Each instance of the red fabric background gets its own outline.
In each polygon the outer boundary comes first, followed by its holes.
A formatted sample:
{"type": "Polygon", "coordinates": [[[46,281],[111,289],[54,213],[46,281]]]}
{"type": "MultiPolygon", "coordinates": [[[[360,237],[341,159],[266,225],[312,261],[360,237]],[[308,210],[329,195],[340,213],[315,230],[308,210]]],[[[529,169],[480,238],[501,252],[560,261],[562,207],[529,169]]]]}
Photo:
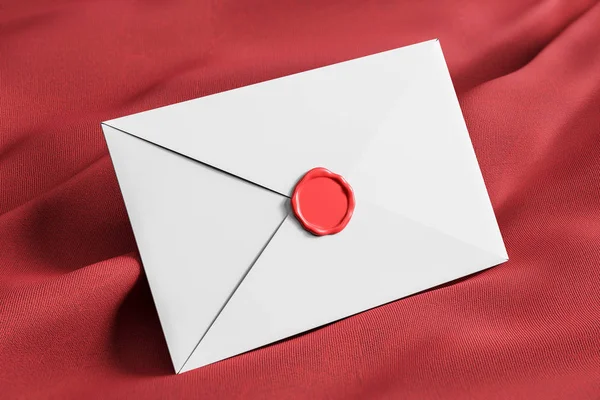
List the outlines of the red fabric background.
{"type": "Polygon", "coordinates": [[[582,0],[438,1],[150,1],[82,1],[0,0],[0,398],[184,398],[263,399],[600,399],[600,3],[582,0]],[[174,375],[99,124],[100,121],[359,56],[433,38],[441,40],[511,260],[468,279],[369,311],[292,339],[182,375],[174,375]]]}

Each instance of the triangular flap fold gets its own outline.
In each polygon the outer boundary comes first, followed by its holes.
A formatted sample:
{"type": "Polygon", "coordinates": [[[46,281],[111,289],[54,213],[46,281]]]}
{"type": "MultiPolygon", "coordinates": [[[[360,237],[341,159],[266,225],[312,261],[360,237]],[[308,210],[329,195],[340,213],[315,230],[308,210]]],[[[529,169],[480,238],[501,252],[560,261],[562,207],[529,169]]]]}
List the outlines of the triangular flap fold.
{"type": "Polygon", "coordinates": [[[284,197],[137,138],[104,125],[103,129],[156,306],[175,370],[179,371],[204,333],[286,215],[284,197]]]}
{"type": "Polygon", "coordinates": [[[424,290],[504,262],[502,258],[435,230],[375,206],[366,205],[357,203],[356,215],[344,231],[334,236],[315,237],[302,230],[292,217],[288,217],[198,346],[182,370],[185,371],[227,358],[424,290]]]}

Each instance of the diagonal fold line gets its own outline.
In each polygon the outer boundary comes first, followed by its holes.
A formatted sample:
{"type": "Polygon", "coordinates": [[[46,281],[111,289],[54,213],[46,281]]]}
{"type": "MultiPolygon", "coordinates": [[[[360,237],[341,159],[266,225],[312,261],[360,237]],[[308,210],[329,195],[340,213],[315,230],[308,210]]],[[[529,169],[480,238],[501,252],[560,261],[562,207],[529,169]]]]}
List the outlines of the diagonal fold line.
{"type": "Polygon", "coordinates": [[[372,206],[378,208],[388,213],[396,215],[406,220],[410,221],[427,229],[435,232],[443,236],[451,239],[466,245],[469,247],[474,248],[480,251],[499,258],[502,262],[509,261],[507,257],[501,254],[498,254],[487,249],[486,249],[457,237],[434,226],[427,224],[408,216],[404,213],[399,212],[391,210],[388,208],[369,201],[366,202],[372,206]]]}
{"type": "Polygon", "coordinates": [[[270,237],[267,242],[259,252],[251,264],[244,273],[235,287],[207,328],[184,362],[181,367],[176,373],[180,373],[185,367],[187,363],[198,347],[200,343],[204,338],[229,302],[236,292],[246,277],[253,267],[257,262],[265,250],[269,245],[285,221],[287,220],[288,216],[286,216],[280,223],[274,231],[270,237]]]}
{"type": "Polygon", "coordinates": [[[115,130],[131,136],[148,143],[180,156],[194,161],[213,170],[218,171],[225,174],[236,178],[245,182],[249,183],[253,185],[285,197],[289,198],[290,196],[279,192],[268,187],[264,186],[235,174],[219,168],[174,150],[146,139],[123,130],[115,127],[104,122],[102,122],[101,125],[106,126],[115,130]]]}

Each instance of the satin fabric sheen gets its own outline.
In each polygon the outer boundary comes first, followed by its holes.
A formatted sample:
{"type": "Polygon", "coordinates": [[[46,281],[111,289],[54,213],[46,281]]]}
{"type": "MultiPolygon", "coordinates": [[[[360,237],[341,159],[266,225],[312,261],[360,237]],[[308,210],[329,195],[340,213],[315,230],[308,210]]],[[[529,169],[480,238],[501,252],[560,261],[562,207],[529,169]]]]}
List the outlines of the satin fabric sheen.
{"type": "Polygon", "coordinates": [[[600,3],[586,0],[424,1],[160,1],[152,0],[98,1],[0,0],[0,398],[336,399],[600,399],[600,3]],[[279,343],[178,376],[173,371],[100,126],[101,121],[433,38],[439,36],[511,260],[507,263],[458,281],[372,310],[279,343]]]}

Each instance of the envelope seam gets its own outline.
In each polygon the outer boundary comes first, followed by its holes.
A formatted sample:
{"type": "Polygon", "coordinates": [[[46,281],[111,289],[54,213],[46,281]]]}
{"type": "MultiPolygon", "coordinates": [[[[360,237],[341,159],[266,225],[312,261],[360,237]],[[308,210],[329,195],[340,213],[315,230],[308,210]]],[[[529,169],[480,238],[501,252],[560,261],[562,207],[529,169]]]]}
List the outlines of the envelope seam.
{"type": "Polygon", "coordinates": [[[158,147],[172,153],[193,161],[209,168],[253,185],[268,191],[279,195],[287,198],[291,197],[262,185],[229,172],[184,154],[159,144],[126,131],[108,124],[106,122],[102,122],[101,125],[108,127],[120,132],[131,136],[140,140],[158,147]]]}
{"type": "MultiPolygon", "coordinates": [[[[443,231],[438,228],[424,223],[413,218],[407,216],[403,213],[398,213],[400,212],[390,210],[387,208],[369,201],[366,202],[372,206],[379,208],[387,212],[395,214],[403,218],[421,226],[434,231],[441,235],[445,236],[462,243],[468,246],[479,250],[502,260],[502,261],[495,265],[508,261],[508,257],[486,249],[457,237],[453,235],[443,231]]],[[[503,245],[505,249],[505,246],[501,236],[500,236],[503,245]]]]}
{"type": "Polygon", "coordinates": [[[263,253],[269,245],[283,224],[287,219],[290,215],[286,215],[276,228],[271,236],[255,258],[251,265],[247,269],[244,273],[239,281],[213,319],[184,362],[181,367],[177,372],[179,374],[183,370],[190,359],[206,335],[210,330],[229,302],[254,266],[258,261],[263,253]]]}

